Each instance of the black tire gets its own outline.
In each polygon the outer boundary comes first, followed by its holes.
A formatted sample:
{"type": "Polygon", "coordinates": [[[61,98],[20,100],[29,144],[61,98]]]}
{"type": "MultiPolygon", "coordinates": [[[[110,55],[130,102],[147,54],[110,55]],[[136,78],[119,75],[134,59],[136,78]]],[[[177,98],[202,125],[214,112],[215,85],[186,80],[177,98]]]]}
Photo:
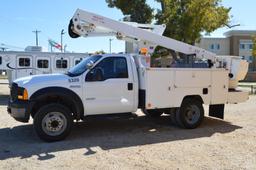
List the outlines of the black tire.
{"type": "Polygon", "coordinates": [[[71,113],[71,111],[66,107],[60,104],[55,103],[46,105],[39,109],[34,118],[34,128],[38,136],[43,140],[49,142],[59,141],[65,139],[69,134],[72,128],[73,124],[73,119],[71,113]],[[45,125],[49,124],[48,125],[48,126],[45,125]]]}
{"type": "Polygon", "coordinates": [[[153,117],[160,117],[163,113],[163,111],[159,109],[154,109],[150,110],[142,109],[142,111],[146,116],[153,117]]]}
{"type": "Polygon", "coordinates": [[[202,123],[204,116],[204,109],[201,102],[199,100],[192,98],[188,98],[190,99],[185,99],[182,103],[180,108],[176,110],[175,116],[177,125],[178,125],[183,128],[192,129],[196,128],[197,127],[202,123]]]}
{"type": "Polygon", "coordinates": [[[79,35],[73,32],[73,29],[74,25],[72,19],[71,19],[69,24],[68,27],[68,32],[70,37],[72,38],[76,38],[81,37],[79,35]]]}

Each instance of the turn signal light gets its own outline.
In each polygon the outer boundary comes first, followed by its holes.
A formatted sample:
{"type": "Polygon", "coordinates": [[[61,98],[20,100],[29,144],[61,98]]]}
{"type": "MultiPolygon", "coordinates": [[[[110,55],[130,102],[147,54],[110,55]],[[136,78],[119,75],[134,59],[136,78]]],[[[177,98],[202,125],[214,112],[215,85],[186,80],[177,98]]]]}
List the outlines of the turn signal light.
{"type": "Polygon", "coordinates": [[[26,89],[25,90],[24,88],[23,93],[22,95],[18,95],[18,99],[23,100],[28,100],[28,93],[26,89]]]}

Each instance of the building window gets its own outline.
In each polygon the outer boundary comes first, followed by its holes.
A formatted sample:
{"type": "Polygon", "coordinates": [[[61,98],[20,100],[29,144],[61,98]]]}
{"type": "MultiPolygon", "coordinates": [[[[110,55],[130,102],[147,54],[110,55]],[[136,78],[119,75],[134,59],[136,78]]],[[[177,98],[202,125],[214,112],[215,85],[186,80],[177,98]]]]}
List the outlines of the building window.
{"type": "Polygon", "coordinates": [[[211,44],[210,46],[210,50],[220,50],[220,44],[211,44]]]}
{"type": "Polygon", "coordinates": [[[249,44],[249,49],[252,50],[253,48],[253,44],[249,44]]]}
{"type": "Polygon", "coordinates": [[[2,63],[2,56],[0,56],[0,66],[2,63]]]}
{"type": "Polygon", "coordinates": [[[68,61],[66,59],[60,58],[62,59],[56,60],[56,68],[67,68],[68,61]]]}
{"type": "Polygon", "coordinates": [[[49,61],[47,60],[43,60],[41,59],[37,61],[37,67],[40,68],[49,68],[49,61]]]}
{"type": "Polygon", "coordinates": [[[249,60],[252,64],[253,60],[253,56],[249,56],[249,60]]]}
{"type": "Polygon", "coordinates": [[[245,49],[245,44],[240,44],[240,49],[245,49]]]}
{"type": "Polygon", "coordinates": [[[219,50],[220,50],[220,44],[216,44],[216,49],[219,50]]]}
{"type": "Polygon", "coordinates": [[[243,55],[243,57],[247,62],[252,63],[253,59],[253,57],[251,56],[246,56],[244,57],[243,55]]]}
{"type": "Polygon", "coordinates": [[[30,65],[30,58],[19,58],[19,66],[24,67],[29,67],[30,65]]]}
{"type": "Polygon", "coordinates": [[[211,44],[210,47],[211,50],[214,50],[214,44],[211,44]]]}

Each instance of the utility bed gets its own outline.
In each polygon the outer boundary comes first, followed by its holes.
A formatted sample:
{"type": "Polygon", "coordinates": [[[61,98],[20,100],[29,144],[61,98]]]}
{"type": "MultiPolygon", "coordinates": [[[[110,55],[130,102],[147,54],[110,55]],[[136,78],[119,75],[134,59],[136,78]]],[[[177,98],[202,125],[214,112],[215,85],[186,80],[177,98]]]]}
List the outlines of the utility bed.
{"type": "Polygon", "coordinates": [[[149,109],[165,108],[180,107],[182,100],[185,96],[190,96],[199,95],[205,104],[213,105],[229,103],[237,103],[245,101],[248,99],[248,93],[240,91],[229,91],[228,72],[226,69],[222,69],[188,68],[148,68],[145,72],[144,77],[145,81],[146,103],[146,108],[149,109]]]}

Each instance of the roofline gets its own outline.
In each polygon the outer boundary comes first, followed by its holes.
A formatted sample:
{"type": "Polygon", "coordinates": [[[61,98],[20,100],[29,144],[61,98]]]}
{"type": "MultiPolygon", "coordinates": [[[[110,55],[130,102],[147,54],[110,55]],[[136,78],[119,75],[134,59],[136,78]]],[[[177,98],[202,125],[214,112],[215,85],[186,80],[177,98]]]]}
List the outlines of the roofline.
{"type": "Polygon", "coordinates": [[[256,30],[232,30],[225,32],[224,35],[225,36],[228,38],[228,37],[235,36],[249,36],[256,35],[256,30]]]}
{"type": "Polygon", "coordinates": [[[54,52],[45,52],[29,51],[0,51],[0,54],[31,54],[29,55],[34,54],[38,54],[36,55],[40,54],[44,54],[59,55],[89,55],[89,53],[74,53],[66,52],[68,53],[54,52]]]}
{"type": "Polygon", "coordinates": [[[202,37],[199,39],[227,39],[227,37],[202,37]]]}

